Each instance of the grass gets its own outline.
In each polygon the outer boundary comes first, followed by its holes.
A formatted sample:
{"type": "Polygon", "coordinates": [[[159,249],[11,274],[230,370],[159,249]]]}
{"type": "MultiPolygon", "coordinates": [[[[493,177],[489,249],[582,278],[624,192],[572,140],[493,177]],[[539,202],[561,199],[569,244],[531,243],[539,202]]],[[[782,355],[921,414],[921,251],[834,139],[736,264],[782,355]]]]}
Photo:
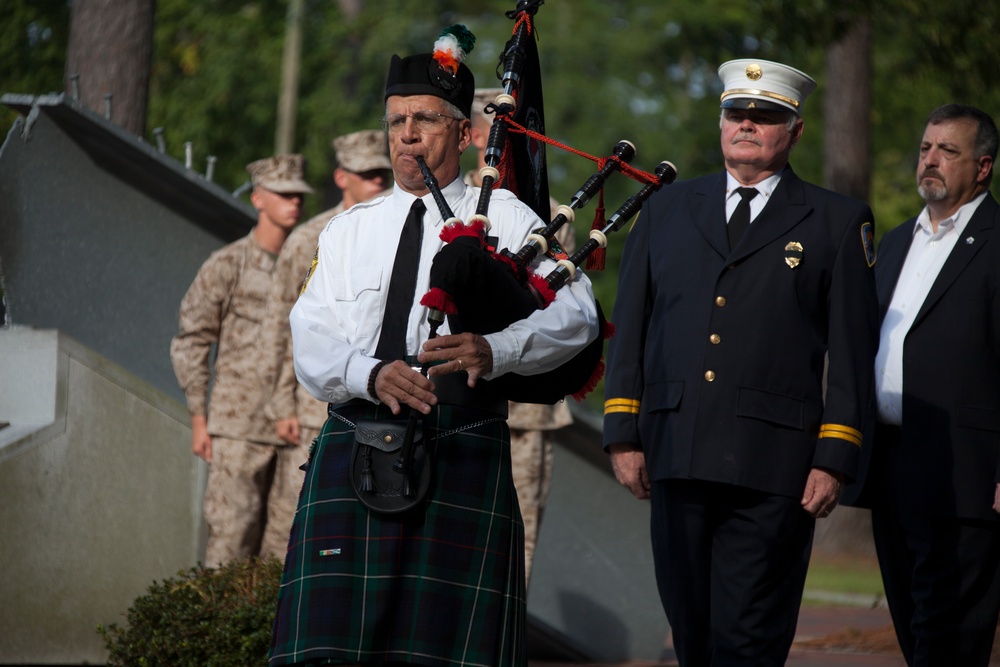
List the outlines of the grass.
{"type": "Polygon", "coordinates": [[[878,600],[884,599],[884,589],[876,558],[859,556],[824,556],[815,553],[811,560],[805,586],[805,600],[810,603],[839,602],[854,600],[859,604],[872,604],[878,600]]]}

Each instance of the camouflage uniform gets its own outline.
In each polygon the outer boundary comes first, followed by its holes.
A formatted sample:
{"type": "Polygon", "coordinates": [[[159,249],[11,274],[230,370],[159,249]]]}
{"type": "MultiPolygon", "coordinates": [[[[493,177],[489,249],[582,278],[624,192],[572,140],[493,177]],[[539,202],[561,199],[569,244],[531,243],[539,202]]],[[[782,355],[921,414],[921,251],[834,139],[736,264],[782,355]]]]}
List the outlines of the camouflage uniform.
{"type": "MultiPolygon", "coordinates": [[[[525,538],[525,583],[530,583],[533,557],[537,542],[543,510],[546,504],[551,484],[553,465],[553,431],[572,423],[572,417],[568,406],[564,400],[554,405],[524,404],[509,402],[507,423],[510,430],[513,479],[524,524],[525,538]]],[[[565,223],[556,234],[556,239],[568,254],[576,250],[573,226],[565,223]]],[[[463,180],[471,185],[476,183],[476,171],[468,171],[463,180]]],[[[558,204],[554,199],[550,199],[550,205],[553,215],[558,204]]]]}
{"type": "MultiPolygon", "coordinates": [[[[288,318],[317,250],[319,236],[330,220],[346,209],[343,201],[336,206],[315,216],[295,229],[282,248],[275,269],[263,344],[276,366],[268,370],[268,381],[274,388],[264,412],[274,421],[297,417],[300,429],[300,444],[308,448],[317,437],[327,418],[327,403],[314,398],[297,381],[294,370],[292,341],[288,318]]],[[[363,130],[338,137],[332,142],[338,166],[356,173],[378,169],[391,171],[392,166],[388,156],[388,142],[384,131],[363,130]]]]}
{"type": "Polygon", "coordinates": [[[171,343],[170,352],[174,370],[192,415],[208,415],[208,432],[212,439],[212,459],[204,500],[204,515],[209,530],[204,563],[212,568],[230,560],[257,555],[283,559],[303,475],[299,468],[308,456],[305,448],[285,445],[276,435],[273,422],[265,416],[264,407],[271,386],[262,375],[261,328],[273,279],[276,257],[262,248],[251,231],[247,236],[216,251],[205,261],[182,301],[179,314],[179,331],[171,343]],[[211,346],[217,346],[214,369],[210,368],[211,346]],[[214,372],[209,410],[208,386],[214,372]]]}
{"type": "Polygon", "coordinates": [[[343,211],[343,206],[339,205],[312,218],[295,229],[286,241],[275,267],[262,347],[270,352],[270,358],[275,360],[277,366],[270,370],[269,380],[273,377],[273,392],[265,409],[266,415],[273,420],[286,419],[296,415],[300,428],[300,444],[307,449],[318,435],[327,418],[327,403],[315,399],[297,381],[294,370],[291,335],[288,318],[317,249],[319,236],[331,218],[343,211]]]}

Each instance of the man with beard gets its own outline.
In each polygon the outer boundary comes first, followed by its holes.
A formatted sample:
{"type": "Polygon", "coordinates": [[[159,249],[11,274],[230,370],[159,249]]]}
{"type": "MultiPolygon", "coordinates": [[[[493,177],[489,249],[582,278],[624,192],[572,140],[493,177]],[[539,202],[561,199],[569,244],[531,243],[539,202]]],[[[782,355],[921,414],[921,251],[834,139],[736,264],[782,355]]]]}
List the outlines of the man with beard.
{"type": "Polygon", "coordinates": [[[871,507],[874,536],[887,597],[899,642],[909,665],[988,665],[1000,610],[1000,281],[1000,208],[988,190],[998,146],[998,132],[992,117],[973,107],[950,103],[933,111],[926,122],[916,171],[918,191],[927,204],[919,215],[889,232],[880,245],[876,279],[882,318],[880,345],[876,362],[877,416],[875,443],[863,482],[844,499],[871,507]]]}

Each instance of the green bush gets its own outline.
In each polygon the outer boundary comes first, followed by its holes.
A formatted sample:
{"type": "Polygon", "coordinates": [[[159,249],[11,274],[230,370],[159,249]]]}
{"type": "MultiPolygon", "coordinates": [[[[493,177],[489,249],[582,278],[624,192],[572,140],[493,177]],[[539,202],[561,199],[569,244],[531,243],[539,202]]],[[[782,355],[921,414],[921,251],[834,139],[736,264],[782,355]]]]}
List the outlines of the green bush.
{"type": "Polygon", "coordinates": [[[110,652],[107,664],[111,666],[146,667],[241,667],[266,664],[282,567],[279,561],[273,558],[265,561],[254,559],[231,562],[218,569],[199,567],[179,572],[177,578],[153,584],[146,594],[136,599],[127,614],[127,630],[113,624],[97,628],[110,652]]]}

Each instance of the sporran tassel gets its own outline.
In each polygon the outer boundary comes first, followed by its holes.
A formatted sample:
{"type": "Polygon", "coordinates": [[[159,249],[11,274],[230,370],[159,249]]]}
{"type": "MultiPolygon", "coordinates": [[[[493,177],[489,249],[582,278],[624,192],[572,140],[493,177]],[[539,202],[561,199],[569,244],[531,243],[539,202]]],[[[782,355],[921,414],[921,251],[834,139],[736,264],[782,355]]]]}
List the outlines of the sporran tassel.
{"type": "Polygon", "coordinates": [[[370,448],[366,447],[363,456],[363,465],[359,487],[362,492],[373,493],[376,491],[376,487],[372,467],[372,458],[370,448]]]}

